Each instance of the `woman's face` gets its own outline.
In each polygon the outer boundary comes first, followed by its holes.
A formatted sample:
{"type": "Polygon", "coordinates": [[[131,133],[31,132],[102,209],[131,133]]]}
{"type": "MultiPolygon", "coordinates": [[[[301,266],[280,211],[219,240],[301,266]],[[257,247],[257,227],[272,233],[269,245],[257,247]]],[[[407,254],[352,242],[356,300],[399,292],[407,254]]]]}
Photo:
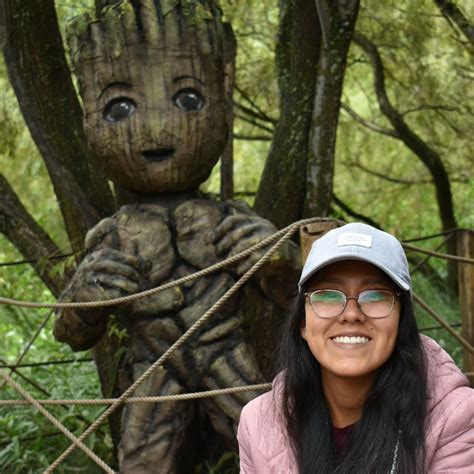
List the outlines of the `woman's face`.
{"type": "MultiPolygon", "coordinates": [[[[350,299],[341,315],[326,320],[315,315],[308,301],[305,306],[305,321],[301,331],[302,337],[306,340],[313,355],[320,364],[323,377],[330,375],[341,377],[363,377],[374,375],[392,353],[397,335],[400,315],[400,303],[397,296],[393,309],[387,317],[379,319],[369,318],[361,312],[356,300],[350,299]],[[345,336],[356,336],[356,340],[339,339],[345,336]]],[[[348,260],[332,264],[318,272],[310,279],[307,292],[322,289],[332,289],[341,291],[348,296],[356,296],[362,291],[372,289],[396,289],[395,285],[386,274],[373,265],[362,261],[348,260]]]]}

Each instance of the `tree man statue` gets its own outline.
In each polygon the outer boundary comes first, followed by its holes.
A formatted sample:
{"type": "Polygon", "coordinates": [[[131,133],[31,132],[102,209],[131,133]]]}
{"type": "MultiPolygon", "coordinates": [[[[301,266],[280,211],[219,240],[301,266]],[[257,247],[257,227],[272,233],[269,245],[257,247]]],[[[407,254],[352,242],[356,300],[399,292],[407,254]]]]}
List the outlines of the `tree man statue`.
{"type": "MultiPolygon", "coordinates": [[[[225,85],[225,64],[229,61],[230,27],[222,23],[220,10],[210,0],[136,0],[119,2],[103,9],[99,18],[93,21],[78,19],[69,37],[73,62],[84,106],[86,130],[90,145],[105,167],[117,190],[127,193],[128,203],[89,231],[85,244],[87,254],[61,297],[61,301],[93,301],[119,297],[157,286],[195,272],[243,250],[275,232],[273,224],[255,215],[244,203],[221,202],[201,196],[197,188],[210,174],[226,143],[228,131],[225,85]]],[[[174,394],[263,382],[262,372],[250,346],[259,347],[263,332],[252,342],[253,321],[265,316],[265,308],[286,299],[291,284],[278,285],[283,274],[286,279],[296,276],[299,264],[296,250],[290,244],[274,258],[244,291],[225,307],[158,371],[136,390],[135,396],[174,394]]],[[[117,383],[121,392],[136,379],[209,308],[213,305],[256,260],[261,252],[231,268],[117,308],[61,311],[55,325],[55,337],[77,350],[89,349],[104,337],[112,310],[118,324],[126,330],[125,354],[120,360],[117,383]]],[[[179,455],[190,443],[199,444],[204,426],[232,445],[241,408],[255,393],[241,393],[194,402],[177,402],[157,404],[127,404],[123,410],[118,455],[121,472],[136,474],[154,472],[183,472],[194,457],[188,448],[186,456],[179,455]]]]}

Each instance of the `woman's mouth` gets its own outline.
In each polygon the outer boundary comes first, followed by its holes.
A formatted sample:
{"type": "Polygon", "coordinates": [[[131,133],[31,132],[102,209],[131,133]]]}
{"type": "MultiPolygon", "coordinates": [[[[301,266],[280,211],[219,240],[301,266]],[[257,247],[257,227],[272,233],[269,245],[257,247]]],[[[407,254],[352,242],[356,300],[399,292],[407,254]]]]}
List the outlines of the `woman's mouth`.
{"type": "Polygon", "coordinates": [[[337,343],[342,344],[365,344],[369,342],[370,338],[363,336],[335,336],[330,339],[337,343]]]}

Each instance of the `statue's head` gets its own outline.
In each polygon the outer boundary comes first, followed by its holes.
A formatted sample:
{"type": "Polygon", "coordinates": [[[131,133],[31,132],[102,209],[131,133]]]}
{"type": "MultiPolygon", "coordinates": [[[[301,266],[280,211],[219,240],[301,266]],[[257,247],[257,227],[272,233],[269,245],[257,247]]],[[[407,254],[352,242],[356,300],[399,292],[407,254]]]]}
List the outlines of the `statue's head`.
{"type": "Polygon", "coordinates": [[[120,186],[133,191],[149,193],[188,190],[196,188],[208,177],[224,148],[228,132],[226,120],[225,64],[228,60],[229,29],[224,28],[218,8],[209,0],[132,0],[121,2],[105,9],[96,21],[76,20],[70,30],[69,40],[74,68],[77,75],[84,108],[86,132],[92,149],[105,166],[111,179],[120,186]]]}

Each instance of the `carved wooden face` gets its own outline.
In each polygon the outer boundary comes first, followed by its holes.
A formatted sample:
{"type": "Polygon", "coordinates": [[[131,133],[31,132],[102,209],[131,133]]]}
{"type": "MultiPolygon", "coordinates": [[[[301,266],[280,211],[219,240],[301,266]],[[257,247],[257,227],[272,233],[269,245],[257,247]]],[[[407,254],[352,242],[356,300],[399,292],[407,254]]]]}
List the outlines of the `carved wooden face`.
{"type": "Polygon", "coordinates": [[[123,50],[115,59],[112,50],[101,61],[93,60],[84,63],[81,88],[84,104],[86,131],[92,148],[99,158],[103,160],[111,179],[122,187],[133,191],[146,193],[176,191],[194,189],[207,178],[222,152],[227,139],[226,108],[224,89],[224,71],[208,56],[200,56],[195,49],[155,48],[134,45],[123,50]]]}

